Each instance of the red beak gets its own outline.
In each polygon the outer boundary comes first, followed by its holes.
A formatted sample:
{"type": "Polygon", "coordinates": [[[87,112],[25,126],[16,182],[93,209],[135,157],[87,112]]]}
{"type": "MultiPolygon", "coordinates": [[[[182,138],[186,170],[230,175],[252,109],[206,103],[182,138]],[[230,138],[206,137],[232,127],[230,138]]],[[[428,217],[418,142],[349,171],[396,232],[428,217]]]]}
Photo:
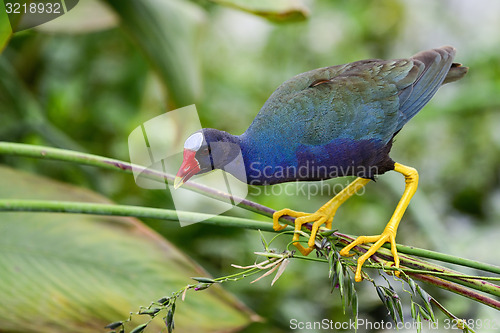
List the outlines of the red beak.
{"type": "Polygon", "coordinates": [[[174,189],[176,189],[183,185],[186,181],[199,172],[201,169],[198,162],[195,157],[196,151],[188,149],[184,149],[183,157],[183,161],[179,170],[175,178],[174,185],[174,189]]]}

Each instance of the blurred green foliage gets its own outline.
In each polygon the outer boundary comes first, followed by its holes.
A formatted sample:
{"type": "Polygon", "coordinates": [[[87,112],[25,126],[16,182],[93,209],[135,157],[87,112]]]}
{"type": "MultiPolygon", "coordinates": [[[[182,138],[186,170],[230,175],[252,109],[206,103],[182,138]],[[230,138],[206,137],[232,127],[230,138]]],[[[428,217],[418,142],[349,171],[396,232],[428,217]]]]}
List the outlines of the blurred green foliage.
{"type": "MultiPolygon", "coordinates": [[[[398,242],[438,250],[495,264],[500,263],[493,247],[500,235],[500,74],[500,24],[491,14],[500,11],[498,3],[486,0],[445,2],[397,0],[369,1],[307,1],[309,12],[306,20],[279,24],[206,0],[129,2],[108,0],[109,7],[120,19],[119,26],[107,30],[66,34],[63,28],[49,33],[35,29],[15,34],[0,58],[0,140],[74,148],[120,159],[128,159],[127,136],[136,126],[168,110],[195,103],[204,127],[214,127],[238,135],[245,130],[267,98],[280,83],[294,75],[311,69],[369,58],[389,58],[406,57],[424,49],[450,44],[458,48],[457,60],[471,69],[464,80],[442,88],[431,102],[398,135],[392,151],[393,159],[417,168],[420,172],[419,190],[398,232],[398,242]]],[[[248,327],[247,332],[283,332],[288,330],[290,318],[311,321],[326,318],[344,322],[349,316],[343,315],[337,293],[330,294],[326,267],[322,264],[293,262],[276,285],[271,288],[264,280],[252,285],[241,282],[225,286],[268,321],[248,327]]],[[[145,221],[216,276],[232,273],[231,263],[244,265],[254,261],[253,251],[261,250],[260,239],[256,232],[192,225],[184,228],[158,221],[145,221]]],[[[0,161],[12,166],[93,189],[119,203],[174,208],[169,193],[139,189],[131,177],[61,163],[2,157],[0,161]]],[[[403,187],[403,181],[398,175],[388,174],[369,186],[364,194],[347,202],[337,214],[333,225],[346,233],[363,234],[379,233],[392,213],[403,187]]],[[[284,207],[305,211],[314,211],[331,197],[334,184],[346,184],[347,178],[326,181],[324,193],[313,197],[277,195],[252,195],[250,199],[277,209],[284,207]]],[[[431,289],[435,296],[460,317],[494,318],[490,310],[459,298],[431,289]]],[[[360,297],[360,318],[389,320],[371,287],[360,297]]],[[[230,214],[263,218],[236,208],[230,214]]],[[[277,194],[285,187],[299,186],[288,184],[272,187],[277,194]]]]}

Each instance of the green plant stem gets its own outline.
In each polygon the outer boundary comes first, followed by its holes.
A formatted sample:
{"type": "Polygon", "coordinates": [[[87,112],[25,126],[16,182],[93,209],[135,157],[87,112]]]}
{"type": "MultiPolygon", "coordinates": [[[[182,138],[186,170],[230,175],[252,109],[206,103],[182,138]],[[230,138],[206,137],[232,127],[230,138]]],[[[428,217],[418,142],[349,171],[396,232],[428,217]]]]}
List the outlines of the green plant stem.
{"type": "MultiPolygon", "coordinates": [[[[215,216],[206,214],[137,206],[60,201],[38,200],[0,199],[0,211],[48,212],[74,213],[81,214],[106,215],[117,216],[129,216],[141,218],[151,218],[176,222],[180,219],[187,222],[196,222],[202,220],[202,223],[226,227],[235,227],[266,231],[271,232],[275,232],[271,223],[258,221],[236,217],[222,216],[215,216]]],[[[440,254],[446,261],[460,264],[462,260],[465,266],[472,267],[467,265],[470,260],[453,256],[437,253],[418,248],[400,245],[397,245],[399,253],[421,256],[421,257],[439,260],[440,254]]],[[[419,269],[418,272],[431,269],[439,274],[455,277],[463,276],[463,274],[457,273],[452,271],[448,272],[439,272],[435,266],[430,265],[427,269],[419,269]]],[[[475,268],[487,271],[494,271],[495,266],[473,261],[475,268]]],[[[335,236],[343,238],[346,245],[354,237],[335,232],[335,236]]],[[[324,261],[324,259],[307,257],[299,257],[305,260],[324,261]]],[[[281,232],[291,233],[294,230],[289,226],[281,232]]],[[[393,257],[387,252],[383,252],[389,259],[393,257]]]]}
{"type": "MultiPolygon", "coordinates": [[[[500,267],[493,265],[484,263],[469,259],[454,256],[446,254],[425,249],[417,248],[409,246],[403,245],[397,245],[397,251],[408,254],[426,258],[454,264],[471,268],[489,272],[497,274],[500,274],[500,267]]],[[[384,244],[384,247],[390,249],[390,244],[384,244]]]]}
{"type": "MultiPolygon", "coordinates": [[[[257,221],[249,219],[240,218],[225,216],[216,216],[199,213],[136,206],[91,203],[63,201],[33,200],[2,199],[0,202],[0,211],[47,212],[71,213],[101,215],[120,216],[130,216],[166,220],[176,222],[180,220],[187,222],[198,222],[213,225],[228,227],[235,227],[275,232],[271,223],[257,221]]],[[[287,226],[290,231],[293,227],[287,226]]]]}
{"type": "Polygon", "coordinates": [[[495,309],[500,311],[500,301],[487,296],[481,294],[477,292],[464,287],[456,283],[454,283],[438,277],[424,274],[418,274],[408,273],[411,277],[417,280],[436,286],[440,288],[445,289],[463,296],[473,300],[489,306],[495,309]]]}

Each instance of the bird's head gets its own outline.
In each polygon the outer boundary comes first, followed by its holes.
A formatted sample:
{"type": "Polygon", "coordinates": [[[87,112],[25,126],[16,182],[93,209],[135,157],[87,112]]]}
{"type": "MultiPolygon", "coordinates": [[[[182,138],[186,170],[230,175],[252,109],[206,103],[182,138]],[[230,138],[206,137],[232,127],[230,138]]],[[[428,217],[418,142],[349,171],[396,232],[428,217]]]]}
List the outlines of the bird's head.
{"type": "Polygon", "coordinates": [[[240,151],[237,137],[225,132],[214,129],[206,128],[191,134],[186,140],[184,144],[183,161],[175,178],[174,187],[176,189],[183,185],[185,182],[195,175],[209,172],[215,169],[223,169],[225,165],[232,161],[240,151]]]}

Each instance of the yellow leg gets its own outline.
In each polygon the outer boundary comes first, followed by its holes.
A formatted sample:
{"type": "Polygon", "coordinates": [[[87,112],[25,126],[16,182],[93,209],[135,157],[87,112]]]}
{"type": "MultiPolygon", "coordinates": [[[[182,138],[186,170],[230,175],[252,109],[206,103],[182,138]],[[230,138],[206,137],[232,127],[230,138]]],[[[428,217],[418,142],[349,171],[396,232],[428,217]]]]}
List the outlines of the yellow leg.
{"type": "MultiPolygon", "coordinates": [[[[382,234],[375,236],[361,236],[340,251],[340,254],[344,256],[350,256],[349,251],[354,247],[358,245],[373,242],[375,242],[364,255],[358,258],[357,269],[355,275],[355,280],[358,282],[362,280],[361,273],[361,268],[365,261],[379,249],[384,243],[389,242],[391,243],[391,249],[394,259],[395,267],[399,268],[399,258],[397,252],[395,239],[399,223],[412,197],[416,192],[418,184],[418,174],[416,170],[410,167],[395,163],[395,167],[394,170],[404,175],[405,177],[405,190],[390,220],[387,224],[382,234]]],[[[395,272],[398,277],[400,272],[395,272]]]]}
{"type": "Polygon", "coordinates": [[[314,249],[314,245],[317,232],[320,226],[324,223],[326,228],[331,229],[333,218],[340,205],[353,195],[370,181],[369,179],[361,178],[357,178],[333,198],[315,212],[311,214],[302,212],[297,212],[286,208],[282,210],[275,212],[273,216],[273,226],[274,230],[279,231],[286,227],[286,225],[280,225],[279,220],[280,217],[286,215],[295,217],[295,232],[293,239],[294,244],[303,255],[307,255],[314,249]],[[296,231],[300,231],[304,223],[312,223],[311,234],[308,243],[308,248],[304,248],[299,242],[299,233],[296,231]]]}

